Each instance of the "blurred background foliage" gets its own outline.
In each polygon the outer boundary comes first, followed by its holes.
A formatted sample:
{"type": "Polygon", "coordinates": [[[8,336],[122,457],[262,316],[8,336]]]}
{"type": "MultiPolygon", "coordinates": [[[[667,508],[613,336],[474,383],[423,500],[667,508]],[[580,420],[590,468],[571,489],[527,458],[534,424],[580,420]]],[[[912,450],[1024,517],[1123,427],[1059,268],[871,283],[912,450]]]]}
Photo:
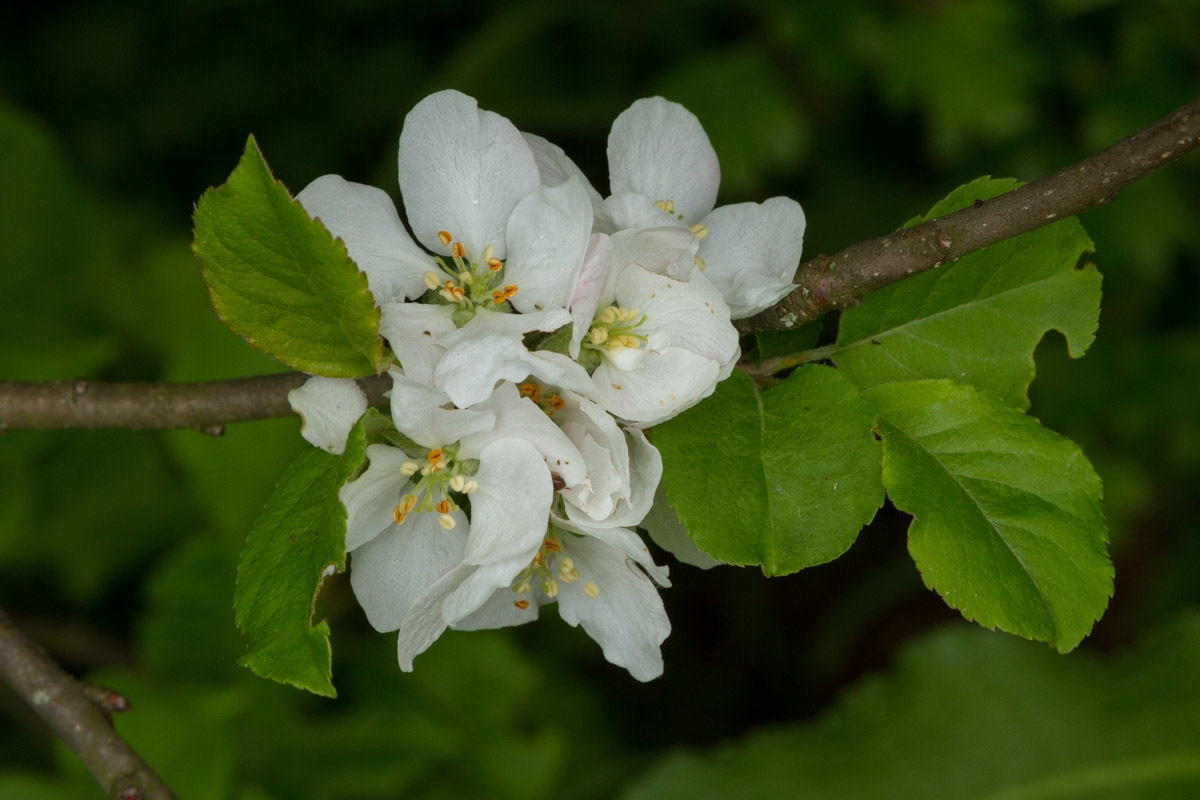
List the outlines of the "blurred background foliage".
{"type": "MultiPolygon", "coordinates": [[[[336,702],[268,683],[234,665],[241,646],[230,614],[238,550],[276,477],[303,446],[295,419],[231,426],[220,439],[189,432],[12,432],[0,437],[0,603],[68,668],[125,692],[134,706],[117,724],[184,798],[596,798],[688,786],[690,796],[965,796],[989,784],[913,780],[954,760],[977,778],[1050,775],[1129,757],[1149,776],[1112,797],[1196,797],[1200,708],[1195,686],[1200,554],[1193,494],[1200,474],[1200,330],[1195,309],[1200,283],[1200,156],[1193,154],[1084,216],[1106,284],[1101,329],[1088,357],[1070,362],[1057,334],[1041,345],[1031,413],[1081,444],[1104,478],[1118,586],[1109,611],[1077,654],[1058,658],[1039,645],[975,630],[925,589],[904,548],[906,518],[885,508],[843,559],[771,582],[750,570],[672,567],[665,677],[643,686],[608,664],[584,634],[552,618],[516,631],[444,636],[406,676],[395,666],[394,641],[369,629],[342,576],[326,586],[318,610],[332,621],[336,702]],[[1083,734],[1135,718],[1146,747],[1133,752],[1083,734]],[[981,746],[932,746],[948,730],[985,737],[981,746]],[[820,778],[839,771],[867,775],[855,788],[820,778]],[[750,736],[709,762],[711,748],[750,736]]],[[[292,191],[329,172],[396,191],[395,145],[405,111],[430,91],[451,87],[563,146],[602,188],[611,119],[637,97],[659,93],[688,105],[706,126],[723,164],[722,203],[790,194],[806,208],[809,256],[890,231],[978,174],[1039,179],[1195,99],[1200,81],[1200,9],[1191,0],[998,0],[791,2],[468,3],[433,7],[359,0],[341,3],[110,0],[23,6],[0,26],[0,379],[207,380],[280,370],[225,329],[213,315],[190,243],[192,202],[231,171],[250,131],[292,191]]],[[[0,798],[99,798],[102,793],[6,689],[0,693],[0,798]]],[[[1089,772],[1100,797],[1108,773],[1089,772]]]]}

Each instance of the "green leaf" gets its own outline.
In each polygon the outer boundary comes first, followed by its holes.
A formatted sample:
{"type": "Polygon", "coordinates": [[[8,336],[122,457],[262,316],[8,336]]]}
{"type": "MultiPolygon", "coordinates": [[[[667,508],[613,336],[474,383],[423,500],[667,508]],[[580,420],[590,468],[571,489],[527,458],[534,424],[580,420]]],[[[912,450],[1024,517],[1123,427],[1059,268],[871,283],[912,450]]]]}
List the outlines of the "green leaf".
{"type": "Polygon", "coordinates": [[[249,138],[242,160],[223,186],[207,190],[196,207],[194,250],[204,264],[204,273],[216,312],[231,329],[276,358],[310,374],[348,378],[361,377],[379,372],[383,358],[382,341],[378,335],[379,313],[364,276],[350,259],[342,242],[333,238],[320,222],[312,220],[271,173],[253,137],[249,138]]]}
{"type": "MultiPolygon", "coordinates": [[[[1067,339],[1072,357],[1080,357],[1092,342],[1098,323],[1101,277],[1092,264],[1076,270],[1081,255],[1094,247],[1078,221],[1070,218],[968,255],[956,263],[919,274],[867,295],[860,306],[842,313],[834,362],[863,390],[885,383],[932,378],[947,378],[991,391],[1022,409],[1028,408],[1027,389],[1035,374],[1033,351],[1048,329],[1058,329],[1067,339]]],[[[916,223],[938,217],[1017,187],[1017,181],[981,178],[956,190],[916,223]]]]}
{"type": "Polygon", "coordinates": [[[1086,652],[1063,658],[1031,643],[955,626],[905,648],[891,674],[859,683],[829,712],[812,723],[774,728],[706,753],[672,753],[622,796],[628,800],[706,800],[710,798],[782,798],[880,800],[900,798],[971,798],[975,800],[1178,800],[1200,796],[1200,681],[1200,617],[1194,612],[1155,632],[1127,655],[1101,658],[1086,652]]]}
{"type": "Polygon", "coordinates": [[[666,495],[698,547],[720,561],[737,565],[757,564],[767,576],[785,574],[834,559],[846,551],[883,501],[880,446],[871,433],[875,417],[853,386],[834,369],[811,364],[797,369],[786,381],[762,393],[744,373],[735,370],[708,400],[654,429],[654,443],[663,456],[666,495]]]}
{"type": "Polygon", "coordinates": [[[284,474],[250,532],[239,563],[235,600],[235,621],[248,640],[247,651],[238,662],[259,675],[330,697],[337,696],[331,678],[331,654],[328,624],[324,621],[312,626],[315,601],[325,576],[345,569],[346,513],[337,495],[340,488],[364,460],[365,437],[361,420],[350,433],[344,454],[338,457],[313,447],[301,455],[284,474]]]}
{"type": "Polygon", "coordinates": [[[927,586],[937,591],[951,607],[980,624],[1053,644],[1061,653],[1074,649],[1102,614],[1113,591],[1113,568],[1106,552],[1107,532],[1102,513],[1100,479],[1077,446],[999,399],[966,386],[943,380],[888,384],[863,393],[877,410],[884,451],[884,483],[893,505],[915,517],[909,531],[909,549],[927,586]]]}

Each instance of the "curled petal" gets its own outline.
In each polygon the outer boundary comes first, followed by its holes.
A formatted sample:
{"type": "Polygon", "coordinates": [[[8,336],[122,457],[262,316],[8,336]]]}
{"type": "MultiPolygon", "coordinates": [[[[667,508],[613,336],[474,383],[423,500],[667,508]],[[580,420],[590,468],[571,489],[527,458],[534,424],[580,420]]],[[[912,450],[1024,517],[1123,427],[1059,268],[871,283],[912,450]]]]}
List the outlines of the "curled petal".
{"type": "Polygon", "coordinates": [[[542,137],[522,131],[522,134],[533,153],[539,172],[541,184],[548,187],[558,186],[572,177],[578,178],[593,207],[599,206],[602,199],[599,193],[590,183],[582,171],[565,153],[561,148],[542,137]]]}
{"type": "Polygon", "coordinates": [[[368,407],[366,396],[354,380],[315,376],[310,378],[300,387],[289,392],[287,397],[290,405],[303,419],[301,434],[310,443],[327,451],[339,454],[343,452],[349,432],[368,407]]]}
{"type": "Polygon", "coordinates": [[[523,313],[566,308],[573,294],[590,240],[592,225],[592,206],[582,185],[576,177],[554,188],[540,187],[520,201],[509,219],[507,230],[508,260],[505,266],[505,279],[519,287],[519,292],[511,298],[512,307],[523,313]]]}
{"type": "Polygon", "coordinates": [[[713,211],[704,221],[709,233],[700,243],[699,255],[706,264],[704,275],[719,289],[729,306],[733,320],[749,317],[775,304],[794,288],[792,281],[800,260],[805,228],[805,214],[797,202],[785,197],[774,197],[761,204],[744,203],[721,207],[713,211]]]}

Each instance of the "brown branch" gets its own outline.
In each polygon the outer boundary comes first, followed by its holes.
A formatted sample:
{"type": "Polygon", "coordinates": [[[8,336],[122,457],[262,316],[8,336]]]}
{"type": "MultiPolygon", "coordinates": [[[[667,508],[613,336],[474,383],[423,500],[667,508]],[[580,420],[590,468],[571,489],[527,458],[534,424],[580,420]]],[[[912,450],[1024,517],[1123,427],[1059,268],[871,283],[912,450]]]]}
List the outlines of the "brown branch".
{"type": "Polygon", "coordinates": [[[1043,179],[968,208],[889,235],[858,243],[832,256],[821,255],[801,265],[795,279],[799,287],[772,308],[736,324],[742,333],[789,328],[816,319],[829,311],[856,306],[867,292],[896,282],[908,276],[952,262],[972,252],[1110,202],[1118,190],[1200,146],[1200,99],[1094,155],[1043,179]]]}
{"type": "MultiPolygon", "coordinates": [[[[293,413],[286,398],[289,391],[301,385],[309,376],[293,372],[274,375],[198,383],[107,383],[84,380],[49,382],[0,381],[0,431],[29,428],[115,428],[134,429],[193,428],[210,435],[222,435],[226,423],[258,420],[284,416],[293,413]]],[[[363,378],[360,382],[372,406],[384,403],[383,391],[389,387],[386,375],[363,378]]]]}
{"type": "MultiPolygon", "coordinates": [[[[856,244],[832,256],[821,255],[799,266],[796,278],[798,288],[773,308],[736,323],[741,333],[788,328],[816,319],[829,311],[854,307],[866,293],[952,261],[989,245],[1108,203],[1118,190],[1200,146],[1200,104],[1200,99],[1099,153],[1043,179],[961,211],[889,235],[856,244]]],[[[226,423],[284,416],[291,413],[285,394],[306,379],[301,373],[287,374],[193,384],[107,384],[83,380],[46,383],[0,382],[0,431],[23,428],[192,428],[218,436],[226,423]]],[[[381,405],[387,377],[377,376],[360,381],[372,405],[381,405]]]]}
{"type": "Polygon", "coordinates": [[[13,624],[7,613],[0,609],[0,675],[16,692],[78,756],[109,796],[121,800],[174,800],[175,795],[129,745],[116,732],[111,723],[110,714],[128,709],[128,703],[118,693],[78,681],[68,674],[37,645],[22,634],[13,624]]]}

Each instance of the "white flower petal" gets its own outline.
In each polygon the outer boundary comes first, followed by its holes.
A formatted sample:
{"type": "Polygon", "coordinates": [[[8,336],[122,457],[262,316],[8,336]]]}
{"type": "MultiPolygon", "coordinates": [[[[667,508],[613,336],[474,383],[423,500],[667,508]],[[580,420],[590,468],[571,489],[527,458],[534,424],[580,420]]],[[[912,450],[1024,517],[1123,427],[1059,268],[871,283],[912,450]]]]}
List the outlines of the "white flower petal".
{"type": "Polygon", "coordinates": [[[800,260],[805,228],[805,216],[799,204],[787,197],[774,197],[761,204],[743,203],[716,208],[704,221],[709,233],[700,243],[699,254],[706,264],[704,275],[719,289],[729,305],[733,320],[749,317],[773,305],[794,288],[792,282],[800,260]]]}
{"type": "Polygon", "coordinates": [[[676,215],[672,215],[656,205],[656,201],[643,194],[633,193],[624,193],[606,198],[595,213],[595,230],[609,234],[614,234],[623,230],[671,226],[688,228],[676,215]]]}
{"type": "Polygon", "coordinates": [[[447,627],[442,612],[442,606],[446,597],[458,588],[477,568],[473,566],[459,565],[450,570],[420,596],[412,606],[401,625],[397,645],[398,662],[403,671],[412,671],[414,658],[429,647],[447,627]]]}
{"type": "Polygon", "coordinates": [[[358,478],[345,484],[339,492],[339,498],[347,512],[346,550],[351,551],[363,545],[393,525],[393,511],[410,482],[400,470],[401,465],[411,459],[400,448],[380,444],[367,445],[366,453],[370,465],[358,478]]]}
{"type": "Polygon", "coordinates": [[[729,310],[720,293],[700,272],[694,272],[690,280],[682,281],[632,265],[624,269],[615,282],[615,296],[620,305],[627,308],[636,307],[647,317],[640,331],[660,329],[669,332],[671,344],[683,347],[713,360],[723,367],[738,351],[738,333],[730,321],[729,310]]]}
{"type": "Polygon", "coordinates": [[[341,454],[344,450],[348,434],[368,407],[366,396],[354,380],[315,376],[309,378],[301,387],[291,390],[287,395],[290,406],[303,418],[301,434],[310,443],[331,453],[341,454]]]}
{"type": "Polygon", "coordinates": [[[553,491],[549,470],[542,456],[531,443],[515,438],[497,440],[485,446],[479,454],[480,468],[474,479],[480,488],[471,494],[471,529],[463,559],[464,563],[478,565],[504,562],[513,558],[525,558],[524,563],[518,566],[518,571],[533,557],[544,538],[553,491]]]}
{"type": "Polygon", "coordinates": [[[585,191],[593,207],[598,206],[602,199],[599,193],[590,183],[585,175],[560,147],[539,136],[525,132],[521,132],[533,153],[539,172],[541,185],[551,187],[558,186],[572,177],[577,177],[585,191]]]}
{"type": "Polygon", "coordinates": [[[611,194],[616,195],[632,192],[643,194],[654,200],[672,201],[676,212],[689,224],[699,222],[714,206],[720,179],[718,159],[698,119],[683,106],[658,97],[637,100],[614,121],[608,140],[608,154],[611,194]]]}
{"type": "Polygon", "coordinates": [[[508,259],[505,265],[505,283],[518,286],[519,291],[510,299],[514,309],[523,313],[566,308],[572,296],[589,243],[592,227],[592,206],[580,181],[574,177],[554,188],[540,187],[519,202],[508,221],[507,231],[508,259]]]}
{"type": "Polygon", "coordinates": [[[381,189],[348,181],[336,175],[326,175],[315,180],[297,195],[296,199],[312,217],[319,219],[332,234],[344,242],[350,257],[367,276],[370,289],[377,304],[417,297],[426,291],[421,278],[433,265],[432,258],[414,243],[404,228],[390,196],[381,189]]]}
{"type": "MultiPolygon", "coordinates": [[[[527,567],[537,551],[537,544],[523,555],[500,561],[477,566],[471,574],[452,592],[447,595],[442,605],[442,616],[446,624],[455,625],[469,617],[487,604],[498,591],[502,592],[508,589],[520,573],[527,567]]],[[[545,521],[543,521],[543,534],[545,531],[545,521]]]]}
{"type": "Polygon", "coordinates": [[[659,345],[656,340],[661,332],[657,331],[650,336],[649,351],[636,372],[628,373],[615,368],[606,358],[592,375],[600,401],[615,416],[641,427],[648,427],[666,420],[711,394],[715,388],[720,367],[717,362],[681,347],[659,345]]]}
{"type": "Polygon", "coordinates": [[[676,226],[666,226],[657,228],[623,231],[613,236],[613,278],[618,277],[628,265],[635,265],[649,271],[680,280],[688,280],[698,242],[688,229],[676,226]]]}
{"type": "Polygon", "coordinates": [[[584,536],[580,538],[565,537],[562,550],[574,559],[580,578],[577,582],[560,584],[558,599],[561,619],[574,626],[581,626],[600,645],[607,660],[628,670],[633,677],[646,682],[661,675],[664,668],[660,648],[670,632],[670,625],[656,587],[637,565],[630,563],[627,553],[594,536],[584,536]],[[597,597],[590,597],[584,592],[589,583],[598,589],[597,597]]]}
{"type": "Polygon", "coordinates": [[[590,242],[570,304],[571,319],[574,325],[569,351],[571,358],[577,358],[582,340],[587,333],[598,309],[613,266],[613,246],[609,236],[597,233],[592,235],[590,242]]]}
{"type": "Polygon", "coordinates": [[[681,562],[703,569],[708,569],[722,564],[698,548],[679,519],[674,509],[669,503],[660,485],[655,493],[653,506],[641,522],[641,527],[645,529],[655,543],[673,555],[681,562]]]}
{"type": "MultiPolygon", "coordinates": [[[[613,527],[626,528],[638,525],[649,511],[654,500],[655,489],[661,479],[663,469],[661,456],[640,430],[629,428],[625,431],[629,438],[629,483],[626,497],[618,503],[610,516],[603,520],[588,521],[579,517],[578,522],[606,528],[613,527]]],[[[568,516],[571,510],[568,506],[568,516]]]]}
{"type": "Polygon", "coordinates": [[[453,408],[450,399],[443,392],[410,379],[401,372],[394,370],[390,373],[393,379],[393,387],[390,398],[393,421],[399,431],[420,445],[432,448],[455,442],[471,434],[491,430],[495,423],[495,416],[491,412],[467,409],[453,408]]]}
{"type": "Polygon", "coordinates": [[[402,525],[394,525],[351,553],[351,585],[358,600],[373,627],[384,632],[399,629],[416,601],[445,574],[459,565],[467,537],[467,519],[461,511],[452,511],[458,525],[447,532],[438,523],[438,513],[412,512],[402,525]]]}
{"type": "Polygon", "coordinates": [[[450,250],[438,240],[438,231],[446,230],[463,243],[470,258],[476,258],[489,245],[494,245],[496,258],[505,258],[505,227],[511,213],[521,199],[540,185],[539,171],[532,150],[512,123],[495,113],[480,110],[475,100],[457,91],[449,90],[430,95],[415,106],[406,118],[400,139],[398,163],[400,187],[409,221],[416,238],[430,250],[446,255],[450,250]]]}
{"type": "Polygon", "coordinates": [[[380,332],[384,336],[409,379],[426,384],[432,384],[434,369],[446,350],[442,343],[443,338],[456,330],[452,317],[455,307],[448,305],[415,303],[386,303],[381,305],[380,332]]]}
{"type": "Polygon", "coordinates": [[[506,587],[495,591],[487,601],[475,611],[452,625],[455,630],[481,630],[494,629],[519,625],[537,620],[540,604],[545,602],[545,598],[536,587],[527,595],[522,596],[516,595],[510,588],[506,587]],[[529,600],[529,605],[524,609],[518,608],[513,602],[523,598],[529,600]]]}

